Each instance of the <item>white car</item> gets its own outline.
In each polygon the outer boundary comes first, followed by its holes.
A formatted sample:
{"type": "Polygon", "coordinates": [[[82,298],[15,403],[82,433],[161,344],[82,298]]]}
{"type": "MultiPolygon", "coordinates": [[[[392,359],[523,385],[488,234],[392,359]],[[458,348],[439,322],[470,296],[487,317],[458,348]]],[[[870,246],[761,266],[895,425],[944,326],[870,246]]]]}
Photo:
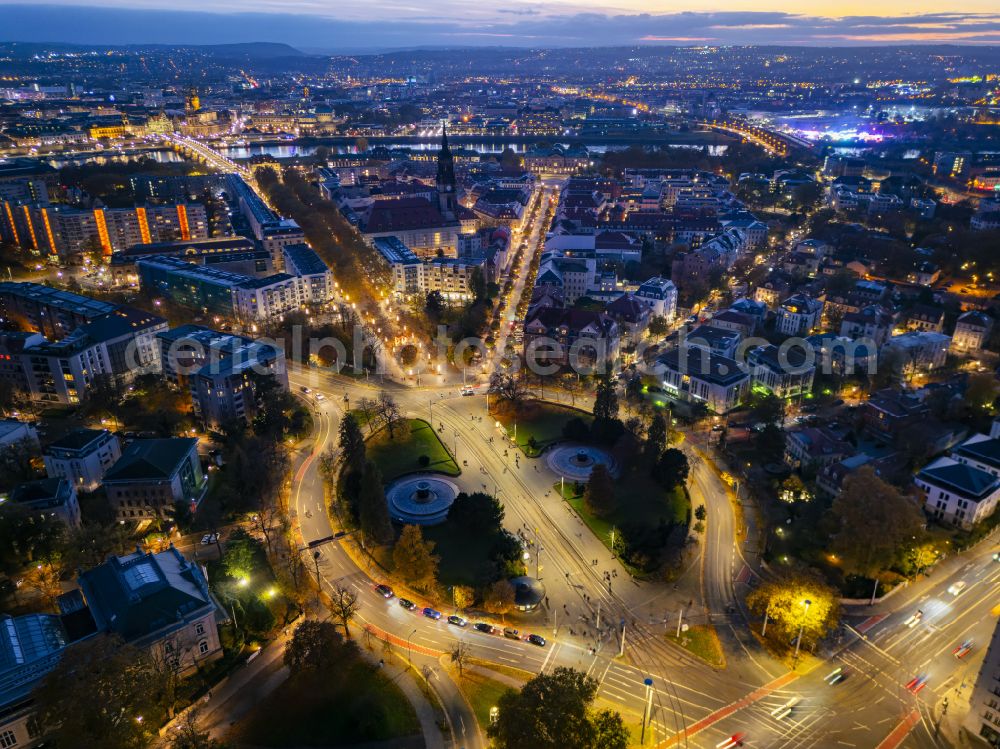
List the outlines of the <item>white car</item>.
{"type": "Polygon", "coordinates": [[[909,617],[903,624],[908,628],[912,628],[916,626],[920,621],[922,619],[923,613],[921,610],[917,610],[914,614],[909,617]]]}
{"type": "Polygon", "coordinates": [[[964,581],[960,581],[953,584],[948,588],[948,592],[953,596],[957,596],[962,593],[967,586],[967,583],[964,581]]]}
{"type": "Polygon", "coordinates": [[[321,393],[316,393],[315,397],[316,401],[321,402],[325,400],[325,396],[321,393]]]}

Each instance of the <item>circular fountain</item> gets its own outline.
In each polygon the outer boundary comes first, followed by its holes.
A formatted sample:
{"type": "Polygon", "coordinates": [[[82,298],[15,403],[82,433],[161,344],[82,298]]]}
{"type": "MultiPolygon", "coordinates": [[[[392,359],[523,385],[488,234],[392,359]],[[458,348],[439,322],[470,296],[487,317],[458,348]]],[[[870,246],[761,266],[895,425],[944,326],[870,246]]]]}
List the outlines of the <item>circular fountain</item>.
{"type": "Polygon", "coordinates": [[[400,478],[387,487],[386,495],[390,516],[396,521],[407,524],[432,525],[443,522],[446,518],[449,510],[459,492],[458,487],[450,481],[436,476],[413,476],[400,478]]]}
{"type": "Polygon", "coordinates": [[[597,447],[585,445],[564,445],[553,449],[547,454],[546,459],[549,468],[555,473],[567,479],[577,481],[587,481],[595,465],[601,464],[606,466],[612,475],[616,475],[618,471],[616,462],[609,452],[597,447]]]}

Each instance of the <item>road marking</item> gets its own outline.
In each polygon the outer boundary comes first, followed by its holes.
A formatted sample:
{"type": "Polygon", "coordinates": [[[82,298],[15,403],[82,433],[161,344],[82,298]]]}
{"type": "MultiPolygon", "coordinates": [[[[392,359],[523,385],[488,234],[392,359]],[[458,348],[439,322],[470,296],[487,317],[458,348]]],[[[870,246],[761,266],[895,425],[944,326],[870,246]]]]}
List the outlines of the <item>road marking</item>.
{"type": "Polygon", "coordinates": [[[869,617],[858,625],[855,629],[859,634],[864,634],[881,621],[888,617],[888,614],[878,614],[869,617]]]}
{"type": "Polygon", "coordinates": [[[689,726],[680,733],[659,744],[657,749],[663,749],[677,745],[681,740],[692,736],[744,708],[766,697],[773,692],[784,687],[799,678],[799,673],[789,672],[755,690],[739,700],[717,710],[689,726]]]}
{"type": "Polygon", "coordinates": [[[748,564],[744,564],[735,579],[734,582],[738,584],[744,584],[748,583],[752,575],[752,571],[748,564]]]}
{"type": "Polygon", "coordinates": [[[919,711],[914,709],[896,726],[884,740],[877,745],[876,749],[894,749],[900,745],[916,724],[920,721],[921,717],[919,711]]]}
{"type": "Polygon", "coordinates": [[[548,653],[540,669],[540,673],[544,672],[549,662],[552,658],[559,646],[557,642],[555,644],[548,648],[548,653]]]}

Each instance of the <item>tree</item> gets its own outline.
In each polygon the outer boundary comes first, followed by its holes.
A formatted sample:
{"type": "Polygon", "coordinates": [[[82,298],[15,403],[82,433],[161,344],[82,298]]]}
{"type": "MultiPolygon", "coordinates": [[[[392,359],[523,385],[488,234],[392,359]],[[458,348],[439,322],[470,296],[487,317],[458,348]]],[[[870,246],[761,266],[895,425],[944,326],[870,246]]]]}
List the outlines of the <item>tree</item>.
{"type": "Polygon", "coordinates": [[[460,678],[463,674],[463,668],[469,657],[469,651],[468,647],[463,641],[458,640],[449,655],[451,661],[458,667],[460,678]]]}
{"type": "Polygon", "coordinates": [[[499,402],[504,403],[516,411],[531,395],[524,380],[517,375],[498,371],[492,374],[489,382],[488,393],[496,397],[499,402]]]}
{"type": "Polygon", "coordinates": [[[464,609],[473,605],[475,601],[475,594],[473,588],[467,586],[457,585],[453,587],[453,597],[454,605],[459,609],[464,609]]]}
{"type": "Polygon", "coordinates": [[[366,450],[364,437],[353,413],[348,412],[342,419],[339,431],[339,445],[346,465],[354,467],[363,465],[366,458],[366,450]]]}
{"type": "Polygon", "coordinates": [[[595,730],[594,749],[626,749],[632,744],[630,732],[624,723],[622,717],[619,713],[605,709],[592,716],[592,720],[595,730]]]}
{"type": "Polygon", "coordinates": [[[396,426],[401,417],[401,412],[399,406],[391,395],[386,391],[381,390],[375,403],[375,408],[379,418],[388,430],[390,439],[394,439],[396,426]]]}
{"type": "Polygon", "coordinates": [[[687,457],[681,449],[669,448],[662,453],[653,470],[653,476],[665,489],[670,490],[680,485],[686,484],[689,475],[690,467],[687,457]]]}
{"type": "Polygon", "coordinates": [[[222,557],[222,567],[228,577],[239,580],[249,578],[256,564],[256,554],[257,546],[253,539],[242,530],[237,530],[232,534],[227,542],[225,551],[222,557]]]}
{"type": "Polygon", "coordinates": [[[358,409],[365,415],[365,419],[369,427],[369,432],[373,434],[376,424],[376,420],[377,416],[376,411],[376,404],[374,400],[366,397],[361,397],[358,402],[358,409]]]}
{"type": "Polygon", "coordinates": [[[839,618],[839,593],[823,581],[819,575],[810,570],[796,570],[792,569],[781,573],[778,577],[763,581],[747,595],[747,604],[750,610],[762,618],[766,615],[768,619],[767,636],[776,643],[786,646],[797,637],[801,627],[803,642],[815,643],[836,626],[839,618]]]}
{"type": "Polygon", "coordinates": [[[57,747],[99,746],[108,749],[143,749],[161,722],[164,711],[160,702],[162,679],[145,651],[125,643],[118,637],[102,634],[78,642],[67,648],[60,661],[35,692],[39,720],[57,747]]]}
{"type": "Polygon", "coordinates": [[[446,306],[442,294],[438,291],[432,291],[427,294],[425,299],[424,310],[431,322],[435,322],[440,321],[444,313],[446,306]]]}
{"type": "Polygon", "coordinates": [[[769,423],[757,434],[753,445],[758,459],[761,464],[781,463],[784,457],[785,435],[781,428],[777,424],[769,423]]]}
{"type": "Polygon", "coordinates": [[[306,619],[297,626],[285,648],[284,662],[293,676],[306,673],[328,674],[335,669],[342,669],[345,655],[354,653],[354,646],[341,635],[334,624],[328,621],[306,619]]]}
{"type": "Polygon", "coordinates": [[[468,494],[463,492],[458,495],[449,511],[449,519],[454,521],[464,529],[474,534],[481,535],[498,530],[502,525],[505,515],[503,504],[498,499],[491,495],[483,492],[475,492],[468,494]]]}
{"type": "Polygon", "coordinates": [[[608,374],[604,374],[598,379],[593,410],[594,420],[609,421],[617,419],[619,410],[619,404],[614,382],[608,374]]]}
{"type": "Polygon", "coordinates": [[[502,616],[514,609],[515,600],[515,591],[513,586],[508,580],[498,580],[491,584],[485,591],[483,597],[483,607],[485,611],[502,616]]]}
{"type": "Polygon", "coordinates": [[[377,544],[385,544],[391,541],[393,532],[380,471],[372,461],[367,461],[362,472],[359,497],[359,521],[362,534],[370,542],[377,544]]]}
{"type": "Polygon", "coordinates": [[[629,743],[628,734],[619,716],[606,710],[594,715],[591,709],[597,692],[598,682],[579,671],[564,667],[556,667],[551,673],[538,675],[525,684],[519,693],[510,689],[498,699],[499,714],[496,722],[486,730],[496,749],[615,749],[626,749],[629,743]]]}
{"type": "Polygon", "coordinates": [[[845,478],[841,492],[834,500],[831,511],[837,525],[832,544],[833,550],[842,557],[844,569],[855,574],[870,576],[891,565],[906,548],[913,546],[922,534],[925,523],[922,512],[916,503],[879,477],[871,466],[862,466],[845,478]]]}
{"type": "Polygon", "coordinates": [[[405,525],[393,551],[393,560],[395,572],[414,587],[425,592],[431,592],[437,584],[437,577],[439,557],[433,554],[434,542],[425,540],[419,525],[405,525]]]}
{"type": "Polygon", "coordinates": [[[780,498],[786,502],[793,503],[799,501],[808,501],[811,497],[806,486],[799,475],[795,473],[792,473],[782,481],[781,486],[780,498]]]}
{"type": "Polygon", "coordinates": [[[964,396],[965,403],[971,409],[982,409],[991,407],[997,395],[997,383],[992,373],[975,373],[969,375],[964,396]]]}
{"type": "Polygon", "coordinates": [[[584,499],[588,510],[594,515],[605,518],[615,510],[615,498],[612,478],[606,466],[602,463],[597,463],[593,468],[590,475],[584,499]]]}
{"type": "Polygon", "coordinates": [[[647,329],[650,335],[657,337],[665,335],[669,329],[669,324],[665,316],[659,315],[655,315],[650,318],[647,329]]]}
{"type": "Polygon", "coordinates": [[[399,350],[399,358],[400,364],[404,367],[410,367],[417,361],[419,354],[419,350],[414,344],[406,344],[399,350]]]}
{"type": "Polygon", "coordinates": [[[169,749],[225,749],[224,745],[212,738],[209,732],[198,729],[198,712],[195,708],[187,711],[177,723],[169,749]]]}
{"type": "Polygon", "coordinates": [[[37,442],[25,437],[0,449],[0,489],[11,489],[16,485],[36,478],[40,475],[36,469],[35,460],[39,454],[37,442]]]}
{"type": "Polygon", "coordinates": [[[783,400],[770,393],[764,394],[754,394],[751,404],[751,417],[755,422],[762,423],[766,425],[774,425],[782,423],[785,413],[785,404],[783,400]]]}
{"type": "Polygon", "coordinates": [[[648,428],[644,446],[644,456],[647,463],[654,467],[666,448],[668,431],[666,421],[662,413],[658,411],[654,415],[648,428]]]}
{"type": "Polygon", "coordinates": [[[350,639],[349,628],[349,622],[356,615],[358,608],[358,595],[353,589],[345,586],[339,582],[334,585],[331,595],[332,602],[331,603],[333,615],[341,621],[344,631],[344,637],[350,639]]]}
{"type": "Polygon", "coordinates": [[[9,503],[0,508],[0,569],[12,575],[19,571],[23,566],[34,564],[43,559],[50,559],[64,548],[64,539],[67,534],[67,527],[59,520],[47,515],[36,515],[23,506],[9,503]]]}

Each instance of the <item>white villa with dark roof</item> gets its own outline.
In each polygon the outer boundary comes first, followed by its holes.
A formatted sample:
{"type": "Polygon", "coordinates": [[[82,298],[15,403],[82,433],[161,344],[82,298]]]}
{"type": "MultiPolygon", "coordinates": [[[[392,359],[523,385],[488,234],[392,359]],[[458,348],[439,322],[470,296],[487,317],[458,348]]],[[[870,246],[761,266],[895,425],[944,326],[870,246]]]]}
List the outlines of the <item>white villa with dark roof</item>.
{"type": "Polygon", "coordinates": [[[936,520],[954,525],[964,529],[969,529],[993,513],[1000,498],[1000,477],[952,457],[941,457],[929,464],[916,475],[915,483],[924,494],[926,511],[936,520]]]}
{"type": "Polygon", "coordinates": [[[85,605],[80,593],[92,617],[97,631],[116,634],[126,642],[140,648],[160,652],[164,662],[184,676],[204,663],[219,659],[223,653],[216,622],[218,608],[199,565],[188,561],[172,545],[168,550],[153,554],[139,550],[126,556],[113,556],[101,565],[81,573],[79,577],[80,592],[65,595],[60,600],[61,608],[85,605]]]}

